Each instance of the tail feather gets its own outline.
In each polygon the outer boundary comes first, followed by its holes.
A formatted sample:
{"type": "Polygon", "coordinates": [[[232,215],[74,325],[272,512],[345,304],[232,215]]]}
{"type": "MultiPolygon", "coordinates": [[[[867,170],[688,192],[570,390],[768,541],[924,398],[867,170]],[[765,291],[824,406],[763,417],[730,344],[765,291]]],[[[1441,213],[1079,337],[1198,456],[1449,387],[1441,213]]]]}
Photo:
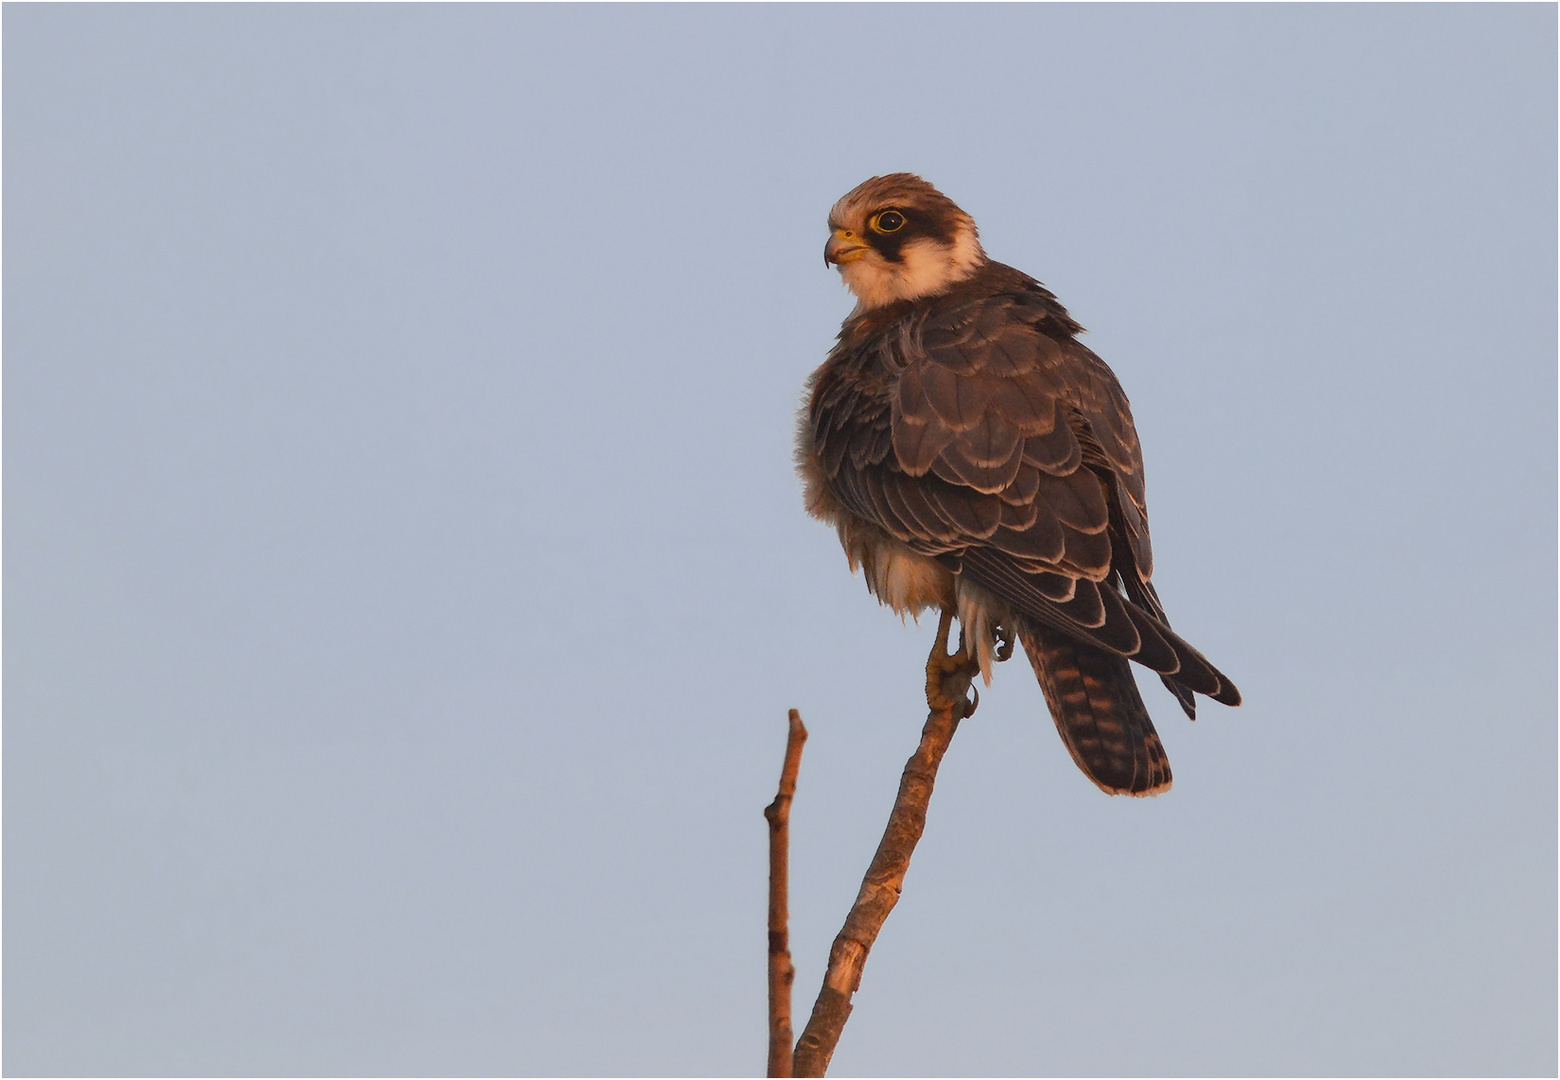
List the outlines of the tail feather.
{"type": "Polygon", "coordinates": [[[1109,794],[1154,795],[1169,789],[1172,779],[1167,757],[1140,695],[1127,659],[1024,618],[1017,623],[1017,633],[1031,662],[1059,732],[1075,762],[1090,780],[1109,794]]]}

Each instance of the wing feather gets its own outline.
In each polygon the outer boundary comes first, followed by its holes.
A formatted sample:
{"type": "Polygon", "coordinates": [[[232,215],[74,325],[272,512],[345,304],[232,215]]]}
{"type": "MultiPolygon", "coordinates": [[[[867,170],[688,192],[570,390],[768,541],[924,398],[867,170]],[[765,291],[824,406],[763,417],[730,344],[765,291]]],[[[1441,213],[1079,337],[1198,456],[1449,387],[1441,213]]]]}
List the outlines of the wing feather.
{"type": "Polygon", "coordinates": [[[958,535],[959,530],[949,527],[949,523],[930,507],[924,494],[911,485],[904,483],[901,474],[884,471],[875,474],[874,480],[886,505],[896,521],[902,524],[903,533],[900,538],[906,540],[946,541],[958,535]]]}
{"type": "Polygon", "coordinates": [[[1055,475],[1067,475],[1076,470],[1081,463],[1081,450],[1076,436],[1066,423],[1057,423],[1052,430],[1027,436],[1024,440],[1022,453],[1024,462],[1048,474],[1055,475]]]}
{"type": "Polygon", "coordinates": [[[963,377],[941,365],[925,363],[921,365],[920,381],[929,409],[936,418],[956,433],[967,431],[979,422],[990,399],[980,379],[963,377]]]}
{"type": "Polygon", "coordinates": [[[982,494],[960,486],[932,481],[928,483],[926,490],[940,512],[943,520],[957,527],[963,540],[987,540],[998,530],[1002,519],[1001,501],[994,496],[982,494]]]}
{"type": "Polygon", "coordinates": [[[998,493],[1002,503],[1002,524],[1004,529],[1020,535],[1033,527],[1039,516],[1040,508],[1035,501],[1020,503],[1013,503],[1002,497],[1002,493],[998,493]]]}
{"type": "Polygon", "coordinates": [[[1126,397],[1104,362],[1070,337],[1077,326],[1035,296],[1045,294],[1037,285],[1033,294],[1002,293],[896,320],[849,349],[845,338],[815,382],[809,417],[816,462],[844,507],[1000,598],[1019,617],[1154,669],[1193,716],[1192,692],[1238,704],[1239,691],[1171,628],[1150,582],[1152,563],[1140,448],[1126,397]]]}
{"type": "Polygon", "coordinates": [[[990,541],[992,546],[1009,555],[1054,565],[1060,563],[1067,551],[1067,538],[1062,526],[1048,506],[1038,502],[1031,505],[1034,515],[1032,523],[1021,531],[1005,526],[1009,507],[1003,506],[1004,527],[991,534],[990,541]]]}
{"type": "Polygon", "coordinates": [[[926,423],[920,420],[906,419],[892,427],[892,443],[896,458],[906,474],[917,477],[927,473],[955,436],[954,432],[945,426],[926,423]]]}
{"type": "Polygon", "coordinates": [[[955,436],[950,445],[944,448],[941,456],[951,469],[970,486],[983,493],[992,494],[1002,491],[1013,483],[1022,465],[1019,429],[996,410],[989,410],[971,427],[955,436]]]}
{"type": "Polygon", "coordinates": [[[1110,511],[1102,484],[1091,470],[1079,469],[1066,476],[1043,476],[1040,480],[1039,499],[1045,503],[1062,523],[1080,532],[1092,534],[1103,533],[1110,524],[1110,511]]]}

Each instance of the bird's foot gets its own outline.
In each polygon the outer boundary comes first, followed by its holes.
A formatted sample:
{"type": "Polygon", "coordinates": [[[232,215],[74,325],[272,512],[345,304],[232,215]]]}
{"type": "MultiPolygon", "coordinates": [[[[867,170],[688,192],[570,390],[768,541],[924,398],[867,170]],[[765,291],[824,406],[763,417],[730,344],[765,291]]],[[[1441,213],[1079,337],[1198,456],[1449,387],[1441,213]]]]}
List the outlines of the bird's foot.
{"type": "Polygon", "coordinates": [[[1012,628],[1004,625],[999,625],[994,629],[998,647],[994,658],[999,662],[1004,662],[1011,658],[1014,649],[1015,639],[1012,628]]]}
{"type": "Polygon", "coordinates": [[[959,652],[950,655],[947,647],[953,612],[945,609],[940,617],[937,635],[926,665],[926,697],[929,708],[934,712],[950,711],[957,719],[973,715],[979,703],[979,693],[971,685],[973,679],[980,671],[979,661],[971,652],[962,632],[959,652]]]}

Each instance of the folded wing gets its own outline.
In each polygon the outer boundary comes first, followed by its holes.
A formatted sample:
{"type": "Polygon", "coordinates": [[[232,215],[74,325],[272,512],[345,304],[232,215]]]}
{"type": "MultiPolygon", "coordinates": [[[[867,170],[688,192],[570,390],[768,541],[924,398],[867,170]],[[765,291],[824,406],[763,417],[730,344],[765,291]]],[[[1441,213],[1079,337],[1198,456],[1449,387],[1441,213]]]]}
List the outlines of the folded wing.
{"type": "Polygon", "coordinates": [[[1191,716],[1195,692],[1232,706],[1241,700],[1235,685],[1170,628],[1150,581],[1152,564],[1141,455],[1127,399],[1108,367],[1055,322],[1048,295],[1036,286],[1035,293],[990,296],[930,315],[876,341],[864,362],[815,397],[812,420],[819,461],[831,489],[851,511],[1006,601],[1017,615],[1041,629],[1027,636],[1057,652],[1064,638],[1092,645],[1155,670],[1191,716]]]}

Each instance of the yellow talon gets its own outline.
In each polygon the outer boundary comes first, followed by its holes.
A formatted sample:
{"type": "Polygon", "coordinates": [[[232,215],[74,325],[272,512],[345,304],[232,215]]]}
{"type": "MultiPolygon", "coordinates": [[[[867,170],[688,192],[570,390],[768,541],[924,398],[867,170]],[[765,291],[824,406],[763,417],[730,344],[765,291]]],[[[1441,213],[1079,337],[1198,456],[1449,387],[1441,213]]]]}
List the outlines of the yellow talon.
{"type": "Polygon", "coordinates": [[[966,691],[971,691],[971,681],[980,671],[979,662],[971,653],[962,628],[960,638],[960,652],[950,655],[947,649],[953,614],[951,610],[944,609],[940,616],[938,630],[926,667],[926,698],[932,712],[950,711],[958,718],[971,716],[979,704],[978,691],[972,691],[973,697],[966,697],[966,691]]]}

